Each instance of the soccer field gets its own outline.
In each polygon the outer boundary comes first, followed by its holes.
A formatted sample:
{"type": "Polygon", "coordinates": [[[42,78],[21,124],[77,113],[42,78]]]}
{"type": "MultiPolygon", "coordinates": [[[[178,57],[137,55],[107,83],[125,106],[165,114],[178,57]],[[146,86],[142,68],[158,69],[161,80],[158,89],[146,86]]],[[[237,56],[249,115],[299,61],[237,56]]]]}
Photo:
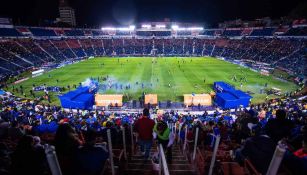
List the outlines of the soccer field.
{"type": "MultiPolygon", "coordinates": [[[[218,81],[224,81],[233,85],[238,89],[252,92],[252,103],[258,103],[264,101],[266,96],[265,94],[259,94],[261,88],[263,88],[264,84],[268,82],[268,88],[273,87],[282,89],[282,93],[288,92],[296,89],[296,85],[292,83],[279,81],[270,76],[263,76],[246,68],[213,58],[209,57],[182,58],[171,57],[167,58],[141,57],[137,58],[133,57],[125,58],[118,58],[101,57],[91,59],[50,71],[40,76],[36,77],[15,85],[16,88],[22,85],[27,97],[30,97],[30,90],[33,84],[37,86],[45,84],[48,86],[68,86],[72,87],[80,82],[84,82],[87,78],[95,78],[95,79],[108,76],[110,80],[114,83],[120,84],[125,86],[130,84],[130,89],[123,88],[109,89],[99,92],[111,94],[114,93],[129,94],[132,100],[141,97],[142,92],[158,94],[158,101],[164,101],[168,100],[175,101],[183,101],[183,94],[200,93],[208,93],[212,90],[213,82],[218,81]],[[238,80],[246,76],[247,82],[243,82],[242,89],[239,81],[235,82],[231,79],[235,75],[238,80]]],[[[50,92],[52,104],[60,104],[56,93],[50,92]]],[[[36,95],[42,95],[44,92],[36,92],[36,95]]],[[[275,97],[271,94],[270,98],[275,97]]],[[[107,83],[101,81],[99,83],[107,83]]]]}

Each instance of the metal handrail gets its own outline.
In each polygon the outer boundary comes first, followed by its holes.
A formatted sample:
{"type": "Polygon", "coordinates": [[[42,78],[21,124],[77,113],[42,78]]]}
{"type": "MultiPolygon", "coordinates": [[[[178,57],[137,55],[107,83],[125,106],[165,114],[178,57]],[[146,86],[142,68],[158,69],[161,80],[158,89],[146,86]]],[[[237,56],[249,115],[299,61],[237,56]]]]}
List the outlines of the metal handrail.
{"type": "Polygon", "coordinates": [[[123,145],[124,154],[125,160],[127,160],[127,156],[126,143],[126,136],[125,131],[126,133],[125,128],[126,127],[122,127],[122,131],[123,145]]]}
{"type": "Polygon", "coordinates": [[[162,144],[159,144],[159,156],[160,154],[159,159],[160,168],[159,175],[161,175],[163,169],[163,174],[165,175],[169,175],[169,173],[168,166],[166,161],[164,152],[162,144]]]}
{"type": "Polygon", "coordinates": [[[196,130],[195,139],[193,140],[195,140],[194,144],[193,157],[192,156],[193,162],[195,160],[197,148],[198,141],[199,129],[197,126],[196,130]]]}
{"type": "Polygon", "coordinates": [[[285,145],[280,142],[276,147],[275,151],[269,166],[267,171],[266,175],[276,175],[278,171],[280,165],[283,159],[284,155],[286,151],[286,145],[285,145]]]}
{"type": "Polygon", "coordinates": [[[131,153],[133,156],[134,152],[134,144],[133,131],[133,126],[131,123],[130,127],[131,139],[131,153]]]}
{"type": "Polygon", "coordinates": [[[50,170],[51,170],[52,175],[62,175],[61,169],[56,155],[55,148],[54,146],[46,144],[44,147],[46,156],[50,170]]]}
{"type": "Polygon", "coordinates": [[[115,175],[114,163],[113,158],[112,144],[111,137],[111,132],[109,128],[107,131],[108,142],[109,154],[109,158],[111,166],[111,169],[112,175],[115,175]]]}
{"type": "Polygon", "coordinates": [[[183,148],[184,152],[186,150],[187,140],[188,127],[186,125],[185,132],[185,138],[183,148]]]}
{"type": "Polygon", "coordinates": [[[221,136],[220,138],[220,135],[212,135],[214,136],[216,140],[215,141],[213,153],[211,160],[209,171],[209,175],[212,175],[213,174],[213,170],[216,158],[217,153],[220,140],[221,136]]]}

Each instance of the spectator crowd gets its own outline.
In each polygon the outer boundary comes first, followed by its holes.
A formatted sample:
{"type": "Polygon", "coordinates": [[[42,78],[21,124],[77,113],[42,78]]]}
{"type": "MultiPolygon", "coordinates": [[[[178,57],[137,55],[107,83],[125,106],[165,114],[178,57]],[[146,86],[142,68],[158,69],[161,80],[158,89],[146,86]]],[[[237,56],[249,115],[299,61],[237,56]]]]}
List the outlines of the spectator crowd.
{"type": "MultiPolygon", "coordinates": [[[[127,112],[115,113],[97,110],[93,111],[78,111],[65,110],[56,106],[39,104],[34,101],[24,101],[12,95],[1,96],[0,111],[0,174],[50,174],[49,168],[44,151],[44,144],[54,145],[61,169],[64,174],[96,174],[102,171],[109,155],[104,143],[108,143],[107,130],[111,130],[111,141],[114,148],[122,147],[122,128],[125,128],[125,134],[126,138],[131,138],[130,126],[139,136],[139,143],[146,159],[150,157],[149,150],[152,144],[153,137],[152,132],[156,133],[155,137],[164,147],[167,151],[166,155],[168,163],[172,163],[172,147],[168,145],[172,128],[168,124],[172,123],[175,128],[176,135],[182,140],[194,141],[196,127],[200,129],[198,143],[200,147],[209,147],[212,143],[211,134],[221,135],[221,144],[226,143],[233,152],[233,159],[242,164],[245,159],[249,159],[258,172],[265,174],[274,153],[275,148],[279,141],[287,145],[287,151],[281,164],[294,174],[300,174],[307,171],[307,127],[306,123],[307,107],[306,99],[293,97],[288,97],[284,99],[274,99],[262,104],[252,105],[248,108],[239,108],[234,111],[222,111],[217,108],[211,115],[206,111],[202,114],[181,113],[175,110],[169,111],[162,114],[156,114],[155,110],[144,109],[143,113],[131,113],[127,112]],[[185,138],[185,128],[189,129],[185,138]]],[[[128,147],[131,147],[131,139],[126,139],[128,147]]]]}

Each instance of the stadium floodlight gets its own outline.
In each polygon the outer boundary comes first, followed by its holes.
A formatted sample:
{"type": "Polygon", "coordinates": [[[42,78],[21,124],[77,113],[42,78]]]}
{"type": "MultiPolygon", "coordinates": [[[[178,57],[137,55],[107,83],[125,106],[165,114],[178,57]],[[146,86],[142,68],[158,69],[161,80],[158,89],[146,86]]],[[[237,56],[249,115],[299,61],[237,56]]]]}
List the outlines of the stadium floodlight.
{"type": "Polygon", "coordinates": [[[122,31],[133,31],[135,28],[135,26],[130,26],[128,27],[121,27],[117,28],[113,27],[102,27],[101,30],[106,31],[117,31],[115,30],[122,31]]]}
{"type": "Polygon", "coordinates": [[[189,29],[186,28],[179,28],[175,30],[179,31],[184,31],[189,29]]]}
{"type": "Polygon", "coordinates": [[[117,29],[113,27],[102,27],[101,30],[106,31],[115,31],[117,29]]]}
{"type": "Polygon", "coordinates": [[[144,24],[143,23],[142,28],[151,28],[151,25],[149,24],[144,24]]]}
{"type": "Polygon", "coordinates": [[[154,27],[158,28],[166,28],[166,26],[162,24],[159,24],[154,27]]]}
{"type": "Polygon", "coordinates": [[[189,30],[203,30],[203,27],[191,27],[189,28],[187,29],[189,30]]]}
{"type": "Polygon", "coordinates": [[[177,25],[172,25],[172,27],[170,27],[174,30],[176,30],[180,27],[177,25]]]}
{"type": "Polygon", "coordinates": [[[116,30],[121,31],[130,31],[130,28],[124,27],[120,28],[116,28],[116,30]]]}
{"type": "Polygon", "coordinates": [[[135,26],[134,25],[130,25],[129,28],[131,31],[135,29],[135,26]]]}

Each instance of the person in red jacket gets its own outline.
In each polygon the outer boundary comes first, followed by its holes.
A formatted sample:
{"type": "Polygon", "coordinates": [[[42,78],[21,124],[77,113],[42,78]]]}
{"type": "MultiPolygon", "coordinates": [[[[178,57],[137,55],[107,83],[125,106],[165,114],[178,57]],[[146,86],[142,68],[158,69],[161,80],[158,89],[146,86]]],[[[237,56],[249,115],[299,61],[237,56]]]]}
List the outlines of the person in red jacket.
{"type": "Polygon", "coordinates": [[[141,149],[142,153],[144,154],[144,158],[146,159],[150,158],[149,157],[150,150],[152,146],[153,134],[152,136],[154,126],[155,124],[154,120],[150,119],[149,114],[149,109],[145,108],[143,111],[143,116],[135,122],[135,130],[137,131],[139,138],[139,142],[141,149]]]}

